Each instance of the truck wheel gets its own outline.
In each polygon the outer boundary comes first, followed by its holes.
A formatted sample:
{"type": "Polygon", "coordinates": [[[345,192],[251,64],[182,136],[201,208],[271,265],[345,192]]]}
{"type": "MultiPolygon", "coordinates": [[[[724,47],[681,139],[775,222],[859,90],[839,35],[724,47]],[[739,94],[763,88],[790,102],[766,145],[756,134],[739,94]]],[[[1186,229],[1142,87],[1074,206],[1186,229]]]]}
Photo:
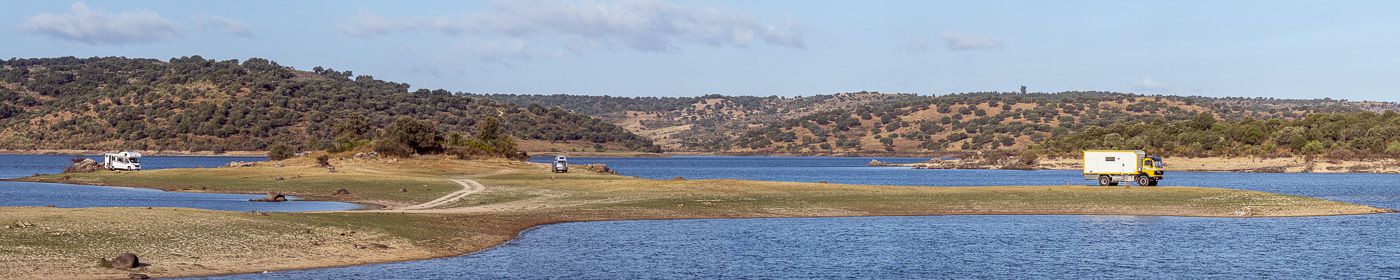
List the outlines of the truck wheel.
{"type": "Polygon", "coordinates": [[[1114,184],[1113,179],[1106,175],[1101,175],[1098,180],[1100,186],[1110,186],[1114,184]]]}
{"type": "Polygon", "coordinates": [[[1160,181],[1154,179],[1149,181],[1149,186],[1158,186],[1158,182],[1160,181]]]}
{"type": "Polygon", "coordinates": [[[1142,186],[1150,186],[1152,182],[1151,178],[1145,176],[1140,175],[1136,177],[1136,181],[1137,185],[1142,186]]]}

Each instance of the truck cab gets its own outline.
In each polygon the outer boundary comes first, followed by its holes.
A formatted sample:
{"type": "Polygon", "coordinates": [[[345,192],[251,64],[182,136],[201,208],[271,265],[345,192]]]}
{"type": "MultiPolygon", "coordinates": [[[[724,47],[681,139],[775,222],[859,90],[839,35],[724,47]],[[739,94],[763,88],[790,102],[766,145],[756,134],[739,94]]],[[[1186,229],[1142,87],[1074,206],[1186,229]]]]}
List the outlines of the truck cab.
{"type": "Polygon", "coordinates": [[[1142,159],[1142,175],[1145,175],[1152,179],[1150,186],[1151,185],[1156,186],[1156,180],[1161,180],[1164,175],[1164,164],[1160,156],[1148,156],[1142,159]]]}
{"type": "Polygon", "coordinates": [[[1141,186],[1156,186],[1164,177],[1164,163],[1161,157],[1148,155],[1142,150],[1086,150],[1084,154],[1084,168],[1082,174],[1085,180],[1095,180],[1102,186],[1114,186],[1122,182],[1133,182],[1141,186]]]}

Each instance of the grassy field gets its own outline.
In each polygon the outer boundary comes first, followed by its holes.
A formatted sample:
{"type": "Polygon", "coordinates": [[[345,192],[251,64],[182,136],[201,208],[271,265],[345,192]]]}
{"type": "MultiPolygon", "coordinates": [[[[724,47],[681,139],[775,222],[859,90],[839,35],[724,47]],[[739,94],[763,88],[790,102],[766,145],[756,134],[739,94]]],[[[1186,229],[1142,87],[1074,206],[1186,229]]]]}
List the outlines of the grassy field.
{"type": "Polygon", "coordinates": [[[296,195],[323,196],[343,187],[353,194],[328,199],[384,204],[391,208],[374,212],[290,213],[261,214],[166,208],[111,208],[65,209],[33,207],[5,207],[0,226],[31,223],[32,227],[0,229],[0,277],[111,278],[128,272],[95,267],[96,259],[133,251],[152,265],[134,271],[160,276],[182,276],[344,265],[466,254],[504,242],[530,226],[562,222],[637,219],[816,217],[894,215],[1025,214],[1154,215],[1214,217],[1272,217],[1382,213],[1388,209],[1303,197],[1242,190],[1189,187],[1084,187],[1072,186],[942,187],[875,186],[731,180],[651,180],[581,171],[564,174],[550,173],[545,165],[498,160],[472,161],[424,158],[404,160],[332,160],[336,173],[303,158],[252,167],[161,170],[136,172],[104,172],[31,177],[23,180],[147,187],[215,192],[251,192],[280,191],[296,195]],[[487,189],[438,208],[423,210],[395,210],[402,206],[421,203],[463,188],[447,179],[472,179],[485,185],[487,189]],[[384,244],[389,248],[366,248],[367,243],[384,244]]]}

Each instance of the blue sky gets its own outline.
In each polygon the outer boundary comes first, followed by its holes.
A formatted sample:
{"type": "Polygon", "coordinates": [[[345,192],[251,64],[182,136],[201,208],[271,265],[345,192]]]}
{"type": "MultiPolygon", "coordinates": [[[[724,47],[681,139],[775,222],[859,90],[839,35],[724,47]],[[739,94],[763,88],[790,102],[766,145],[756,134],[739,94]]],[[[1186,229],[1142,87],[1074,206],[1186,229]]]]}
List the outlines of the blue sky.
{"type": "Polygon", "coordinates": [[[160,58],[194,55],[217,59],[266,58],[301,69],[322,66],[428,88],[479,93],[559,93],[626,96],[691,96],[714,93],[733,95],[806,95],[865,90],[930,94],[976,91],[1011,91],[1024,84],[1033,91],[1100,90],[1156,94],[1400,101],[1393,81],[1400,80],[1400,6],[1394,1],[636,1],[506,1],[494,2],[416,1],[345,2],[341,1],[4,1],[0,16],[0,57],[113,56],[160,58]]]}

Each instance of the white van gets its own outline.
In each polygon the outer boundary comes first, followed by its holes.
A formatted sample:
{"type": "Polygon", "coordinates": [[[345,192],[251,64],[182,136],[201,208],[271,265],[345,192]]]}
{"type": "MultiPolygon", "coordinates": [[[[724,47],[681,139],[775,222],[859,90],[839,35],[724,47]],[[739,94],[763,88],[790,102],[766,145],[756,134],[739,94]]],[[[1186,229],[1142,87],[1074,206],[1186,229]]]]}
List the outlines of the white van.
{"type": "Polygon", "coordinates": [[[552,171],[556,173],[568,173],[568,167],[567,158],[561,155],[556,157],[552,167],[552,171]]]}
{"type": "Polygon", "coordinates": [[[134,152],[124,151],[122,152],[105,154],[103,160],[102,166],[109,170],[120,170],[137,171],[141,170],[141,166],[140,162],[141,154],[134,152]]]}

